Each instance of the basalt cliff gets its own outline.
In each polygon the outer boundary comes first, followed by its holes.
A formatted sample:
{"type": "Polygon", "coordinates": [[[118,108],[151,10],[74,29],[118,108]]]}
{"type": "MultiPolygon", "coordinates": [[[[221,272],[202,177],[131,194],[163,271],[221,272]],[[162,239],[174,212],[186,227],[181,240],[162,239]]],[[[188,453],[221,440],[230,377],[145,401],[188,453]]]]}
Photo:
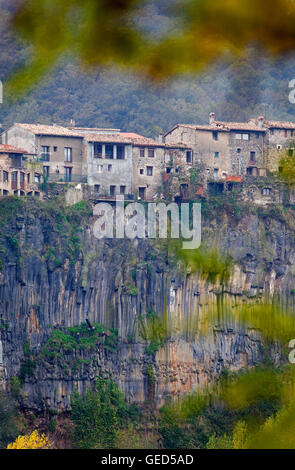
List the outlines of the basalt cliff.
{"type": "MultiPolygon", "coordinates": [[[[40,411],[49,408],[60,411],[69,410],[71,394],[75,388],[82,393],[93,384],[97,376],[111,377],[120,387],[130,402],[160,406],[168,398],[210,383],[225,369],[238,370],[258,363],[263,356],[264,350],[257,331],[240,327],[219,328],[216,324],[209,336],[193,337],[181,334],[166,338],[164,345],[154,345],[140,334],[140,324],[150,315],[176,319],[185,324],[192,315],[205,315],[207,306],[216,304],[220,290],[218,285],[213,285],[184,269],[169,250],[164,240],[97,240],[93,235],[93,220],[91,207],[83,202],[71,207],[62,206],[54,201],[23,200],[15,198],[5,198],[0,203],[0,371],[2,388],[19,387],[19,400],[22,406],[40,411]]],[[[224,300],[229,306],[255,299],[275,297],[293,306],[295,290],[295,237],[293,209],[276,206],[265,208],[214,208],[207,205],[203,210],[202,241],[230,253],[234,260],[234,272],[224,290],[224,300]]]]}

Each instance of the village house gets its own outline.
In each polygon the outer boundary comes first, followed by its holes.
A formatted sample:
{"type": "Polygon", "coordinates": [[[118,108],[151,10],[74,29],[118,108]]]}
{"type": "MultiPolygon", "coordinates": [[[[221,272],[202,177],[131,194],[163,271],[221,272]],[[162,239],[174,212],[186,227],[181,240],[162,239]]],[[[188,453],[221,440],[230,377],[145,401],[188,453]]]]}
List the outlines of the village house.
{"type": "Polygon", "coordinates": [[[281,158],[287,147],[290,155],[295,155],[295,123],[287,121],[280,121],[266,120],[262,115],[256,119],[253,118],[248,121],[255,124],[260,123],[266,131],[265,146],[264,152],[265,154],[265,164],[268,170],[272,172],[278,171],[280,158],[281,158]]]}
{"type": "Polygon", "coordinates": [[[64,127],[53,125],[29,124],[16,123],[2,134],[2,143],[18,146],[30,153],[34,153],[36,160],[42,162],[44,178],[49,182],[65,183],[69,182],[86,183],[95,196],[101,198],[113,198],[119,194],[132,199],[136,198],[146,200],[150,200],[160,195],[163,173],[178,173],[180,167],[190,168],[193,163],[193,150],[184,144],[178,145],[168,144],[133,133],[122,132],[118,129],[109,129],[78,127],[64,127]]]}
{"type": "Polygon", "coordinates": [[[161,189],[163,174],[178,171],[177,166],[188,161],[192,164],[192,149],[188,149],[184,144],[183,149],[176,146],[170,146],[152,139],[137,134],[117,131],[112,133],[92,133],[84,135],[87,151],[87,166],[88,184],[93,187],[94,192],[98,197],[113,198],[117,195],[144,200],[150,200],[161,196],[161,189]]]}
{"type": "Polygon", "coordinates": [[[40,196],[40,191],[38,186],[41,181],[42,173],[42,166],[32,163],[29,159],[30,155],[25,150],[10,145],[0,144],[0,195],[3,196],[7,195],[28,196],[40,196]]]}
{"type": "Polygon", "coordinates": [[[223,186],[225,182],[231,182],[231,180],[244,175],[261,176],[265,175],[264,152],[266,129],[259,123],[250,122],[244,123],[215,121],[215,113],[210,113],[208,125],[200,125],[178,124],[165,134],[165,143],[177,145],[185,144],[192,147],[194,158],[194,166],[203,166],[205,180],[215,182],[223,186]]]}
{"type": "Polygon", "coordinates": [[[44,177],[49,181],[58,182],[87,182],[87,176],[82,172],[83,162],[83,135],[78,131],[55,125],[30,124],[16,123],[2,134],[2,143],[16,146],[22,148],[31,154],[35,154],[37,160],[42,161],[44,177]]]}

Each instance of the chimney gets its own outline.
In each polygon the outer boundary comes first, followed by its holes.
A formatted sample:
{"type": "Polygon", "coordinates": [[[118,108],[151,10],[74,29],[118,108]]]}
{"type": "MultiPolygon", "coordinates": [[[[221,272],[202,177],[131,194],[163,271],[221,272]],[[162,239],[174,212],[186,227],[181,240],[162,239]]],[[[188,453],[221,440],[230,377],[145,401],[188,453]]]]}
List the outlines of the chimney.
{"type": "Polygon", "coordinates": [[[159,143],[164,143],[164,141],[163,134],[159,134],[157,140],[159,143]]]}
{"type": "Polygon", "coordinates": [[[213,112],[212,111],[209,115],[209,123],[210,125],[214,123],[215,121],[215,113],[213,112]]]}
{"type": "Polygon", "coordinates": [[[262,129],[264,124],[264,118],[265,120],[264,116],[260,116],[257,118],[258,126],[261,130],[262,129]]]}

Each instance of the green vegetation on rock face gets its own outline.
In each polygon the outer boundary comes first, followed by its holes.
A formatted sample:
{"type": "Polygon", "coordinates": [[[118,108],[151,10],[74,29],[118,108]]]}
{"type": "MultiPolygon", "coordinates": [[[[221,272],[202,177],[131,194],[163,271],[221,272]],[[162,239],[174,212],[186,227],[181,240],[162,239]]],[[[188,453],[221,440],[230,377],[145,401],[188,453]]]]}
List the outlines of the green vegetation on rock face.
{"type": "Polygon", "coordinates": [[[13,398],[6,393],[0,390],[0,449],[6,448],[7,444],[13,441],[17,437],[18,433],[18,429],[16,419],[17,413],[16,408],[16,404],[13,398]]]}
{"type": "Polygon", "coordinates": [[[42,349],[42,355],[48,359],[61,358],[63,357],[64,352],[71,353],[78,350],[84,350],[91,351],[99,344],[103,344],[103,347],[112,351],[116,351],[118,338],[117,337],[118,331],[113,329],[109,330],[99,323],[94,323],[91,328],[86,322],[80,325],[68,328],[64,330],[55,329],[52,334],[45,344],[42,349]]]}
{"type": "Polygon", "coordinates": [[[127,427],[129,421],[137,422],[138,412],[135,406],[128,406],[122,393],[112,381],[100,378],[96,380],[95,391],[88,390],[84,398],[76,392],[72,395],[71,406],[72,407],[71,416],[74,424],[73,439],[76,446],[83,449],[100,448],[116,448],[117,434],[120,428],[127,427]]]}

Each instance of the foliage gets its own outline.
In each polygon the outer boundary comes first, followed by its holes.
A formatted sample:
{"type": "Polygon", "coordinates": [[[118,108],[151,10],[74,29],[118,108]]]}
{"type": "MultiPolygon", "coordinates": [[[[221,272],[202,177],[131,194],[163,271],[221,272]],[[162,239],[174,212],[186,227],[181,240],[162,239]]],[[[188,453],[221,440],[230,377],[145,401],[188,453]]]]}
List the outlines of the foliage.
{"type": "Polygon", "coordinates": [[[0,448],[6,448],[7,444],[17,437],[18,431],[16,417],[16,404],[13,398],[6,393],[0,390],[0,448]]]}
{"type": "MultiPolygon", "coordinates": [[[[279,161],[279,175],[283,182],[290,186],[294,186],[295,182],[295,163],[293,154],[289,155],[288,151],[282,151],[281,153],[281,157],[279,161]]],[[[294,143],[293,141],[290,145],[293,147],[294,143]]]]}
{"type": "Polygon", "coordinates": [[[163,347],[169,336],[169,329],[167,324],[167,320],[164,315],[162,319],[152,308],[145,317],[141,316],[138,317],[138,322],[139,334],[143,340],[149,343],[146,349],[147,354],[154,356],[158,350],[158,349],[163,347]]]}
{"type": "Polygon", "coordinates": [[[50,337],[45,344],[42,351],[44,355],[53,358],[62,356],[62,350],[72,354],[76,350],[93,350],[97,344],[102,342],[102,335],[107,332],[107,335],[103,343],[106,348],[113,351],[116,349],[118,340],[117,336],[118,332],[114,329],[109,330],[99,323],[94,323],[90,327],[85,321],[79,325],[67,328],[65,331],[58,329],[54,330],[50,337]]]}
{"type": "Polygon", "coordinates": [[[26,377],[31,377],[34,373],[36,367],[36,363],[31,353],[29,341],[25,341],[23,345],[23,353],[24,355],[22,359],[20,369],[18,374],[18,378],[19,378],[21,384],[24,382],[26,377]]]}
{"type": "Polygon", "coordinates": [[[79,448],[89,449],[90,448],[113,448],[116,442],[118,430],[127,424],[128,420],[134,413],[134,407],[128,408],[122,393],[112,381],[100,378],[97,378],[94,391],[88,390],[85,397],[81,397],[76,390],[72,396],[71,401],[71,415],[74,425],[73,438],[75,445],[79,448]]]}
{"type": "Polygon", "coordinates": [[[221,255],[217,248],[208,248],[203,245],[200,248],[192,250],[182,250],[176,249],[176,253],[181,260],[189,267],[192,272],[196,272],[207,282],[214,284],[218,281],[223,287],[229,279],[232,272],[233,266],[232,258],[228,255],[221,255]]]}
{"type": "MultiPolygon", "coordinates": [[[[227,53],[236,54],[241,53],[249,43],[257,43],[274,53],[291,52],[294,48],[295,37],[293,25],[295,16],[293,3],[287,0],[278,0],[273,6],[266,0],[243,0],[236,4],[229,0],[221,3],[216,0],[187,0],[181,4],[175,3],[168,13],[177,24],[177,28],[172,28],[157,36],[151,37],[141,25],[145,2],[141,0],[129,0],[106,2],[102,0],[69,0],[65,2],[54,0],[46,1],[30,0],[21,5],[14,15],[14,26],[20,35],[32,45],[31,62],[15,76],[10,84],[11,90],[15,93],[28,88],[51,68],[58,59],[69,51],[88,66],[117,64],[124,67],[128,67],[155,79],[191,71],[198,71],[227,53]],[[284,36],[278,33],[283,30],[284,36]]],[[[149,0],[148,5],[156,2],[149,0]]]]}
{"type": "Polygon", "coordinates": [[[15,442],[8,444],[7,449],[49,449],[50,445],[48,437],[43,434],[39,435],[38,431],[36,430],[31,433],[32,434],[22,436],[18,436],[15,442]]]}

